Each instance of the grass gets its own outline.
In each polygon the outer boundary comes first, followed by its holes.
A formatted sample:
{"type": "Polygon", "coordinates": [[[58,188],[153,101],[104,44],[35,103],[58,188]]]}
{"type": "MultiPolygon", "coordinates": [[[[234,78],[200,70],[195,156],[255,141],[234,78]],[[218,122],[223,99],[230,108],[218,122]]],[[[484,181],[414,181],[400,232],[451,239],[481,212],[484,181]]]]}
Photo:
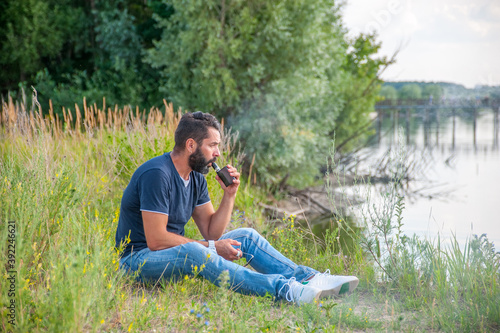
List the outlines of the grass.
{"type": "MultiPolygon", "coordinates": [[[[114,234],[117,224],[121,194],[136,167],[148,159],[171,149],[173,145],[173,133],[180,116],[167,103],[164,110],[152,109],[147,114],[137,110],[88,106],[81,110],[64,110],[64,119],[55,118],[52,111],[44,118],[39,111],[8,100],[3,103],[0,133],[0,259],[5,268],[0,289],[0,326],[2,331],[37,332],[206,332],[217,331],[286,332],[383,331],[492,331],[500,328],[499,258],[485,236],[471,238],[463,249],[455,242],[447,249],[438,240],[433,241],[403,237],[399,231],[401,203],[397,194],[397,186],[387,189],[388,197],[376,214],[367,212],[367,224],[378,229],[366,234],[354,233],[355,245],[345,248],[339,235],[352,231],[341,219],[320,242],[307,228],[299,228],[293,216],[285,216],[279,228],[266,225],[257,204],[266,194],[245,180],[240,189],[230,228],[250,225],[263,233],[273,245],[298,263],[337,274],[358,275],[361,284],[352,295],[299,307],[272,299],[244,296],[232,292],[229,285],[219,288],[198,277],[188,277],[176,283],[161,281],[154,285],[137,284],[118,269],[118,255],[114,248],[114,234]],[[12,326],[10,304],[15,303],[15,319],[12,326]],[[15,244],[15,256],[7,251],[15,244]],[[7,282],[12,273],[14,286],[7,282]]],[[[233,150],[235,137],[229,134],[223,140],[224,159],[237,165],[240,158],[233,150]]],[[[212,199],[216,204],[223,193],[210,173],[207,178],[212,199]]],[[[186,229],[189,237],[200,237],[191,221],[186,229]]]]}

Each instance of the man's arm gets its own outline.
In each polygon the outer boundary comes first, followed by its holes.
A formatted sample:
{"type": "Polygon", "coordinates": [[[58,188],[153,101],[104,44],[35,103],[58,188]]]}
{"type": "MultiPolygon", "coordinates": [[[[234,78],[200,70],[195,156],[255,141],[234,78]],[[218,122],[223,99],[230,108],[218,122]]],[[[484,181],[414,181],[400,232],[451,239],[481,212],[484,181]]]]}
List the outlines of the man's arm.
{"type": "Polygon", "coordinates": [[[224,194],[218,209],[214,211],[213,205],[209,202],[203,205],[196,207],[192,216],[205,240],[216,240],[220,238],[224,232],[231,218],[237,191],[240,183],[239,179],[240,175],[234,167],[228,165],[228,171],[233,178],[233,183],[227,188],[217,175],[216,178],[224,191],[224,194]]]}
{"type": "MultiPolygon", "coordinates": [[[[160,250],[192,242],[196,242],[208,247],[208,241],[201,241],[193,240],[183,236],[167,231],[168,215],[152,212],[142,211],[143,225],[148,248],[152,251],[160,250]]],[[[216,242],[217,253],[227,260],[234,260],[239,259],[237,250],[232,247],[232,245],[238,246],[242,244],[238,242],[230,239],[225,239],[216,242]]]]}
{"type": "MultiPolygon", "coordinates": [[[[221,237],[230,220],[234,204],[237,191],[240,183],[239,179],[240,175],[234,167],[228,165],[228,170],[231,176],[234,177],[233,184],[227,187],[223,183],[217,175],[216,178],[225,192],[217,211],[214,211],[213,205],[209,202],[203,205],[196,207],[192,216],[202,235],[207,240],[216,240],[221,237]]],[[[191,242],[197,242],[207,247],[209,242],[193,240],[183,236],[173,233],[167,231],[168,215],[158,213],[143,211],[142,213],[143,223],[147,245],[150,250],[154,251],[168,248],[191,242]]],[[[228,260],[234,260],[239,259],[237,250],[232,247],[242,245],[239,242],[231,239],[226,239],[215,242],[217,253],[228,260]]]]}
{"type": "Polygon", "coordinates": [[[224,194],[218,209],[215,212],[211,201],[205,204],[197,207],[195,209],[192,216],[205,240],[217,240],[222,236],[231,218],[235,198],[228,195],[224,194]]]}
{"type": "Polygon", "coordinates": [[[143,224],[147,245],[150,250],[155,251],[172,247],[187,243],[194,241],[192,240],[177,234],[167,231],[168,215],[146,211],[142,211],[143,224]]]}

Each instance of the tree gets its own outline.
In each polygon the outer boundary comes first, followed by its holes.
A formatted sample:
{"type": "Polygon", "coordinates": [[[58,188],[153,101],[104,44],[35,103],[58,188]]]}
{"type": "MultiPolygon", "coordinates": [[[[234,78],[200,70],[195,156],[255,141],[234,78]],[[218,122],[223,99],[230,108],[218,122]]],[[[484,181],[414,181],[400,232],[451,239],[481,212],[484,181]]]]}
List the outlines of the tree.
{"type": "Polygon", "coordinates": [[[443,90],[441,86],[437,84],[428,84],[426,85],[425,85],[422,91],[422,98],[428,99],[432,98],[435,101],[439,101],[441,98],[443,94],[443,90]]]}
{"type": "Polygon", "coordinates": [[[143,108],[158,104],[165,98],[186,110],[200,109],[214,113],[240,133],[240,138],[249,159],[255,154],[255,167],[262,181],[277,187],[289,182],[296,186],[304,186],[316,177],[334,138],[339,142],[352,142],[368,122],[367,115],[373,108],[381,82],[378,78],[379,70],[389,62],[374,57],[379,47],[374,36],[362,35],[351,40],[346,38],[346,29],[342,26],[338,6],[328,0],[241,1],[211,0],[204,1],[180,0],[94,0],[90,1],[66,0],[7,0],[0,3],[0,33],[8,38],[2,45],[0,82],[3,93],[16,88],[19,82],[25,86],[34,85],[37,89],[40,102],[46,112],[49,98],[53,101],[55,112],[61,112],[61,106],[72,107],[86,97],[88,103],[100,103],[104,95],[108,104],[136,104],[143,108]]]}
{"type": "Polygon", "coordinates": [[[399,91],[399,98],[402,99],[420,99],[422,96],[422,90],[419,85],[415,84],[405,84],[399,91]]]}
{"type": "Polygon", "coordinates": [[[211,0],[203,2],[173,0],[174,14],[168,18],[156,18],[163,29],[162,37],[148,53],[145,60],[162,73],[161,89],[175,104],[191,110],[201,109],[225,117],[233,128],[239,131],[246,152],[250,158],[255,154],[255,168],[262,181],[273,186],[279,186],[288,181],[294,186],[304,186],[318,175],[319,166],[323,163],[335,132],[338,140],[347,139],[359,124],[366,123],[366,116],[373,104],[380,81],[376,79],[378,68],[383,62],[369,58],[378,50],[373,43],[373,37],[363,36],[353,41],[346,41],[337,6],[326,0],[290,0],[271,2],[262,0],[240,1],[211,0]],[[347,51],[351,47],[352,51],[346,58],[347,51]]]}
{"type": "Polygon", "coordinates": [[[346,49],[350,50],[346,55],[343,62],[342,71],[344,78],[344,82],[341,86],[343,100],[343,104],[332,132],[330,132],[330,137],[334,134],[337,142],[337,150],[349,150],[363,135],[367,134],[367,129],[371,123],[368,116],[370,112],[374,111],[374,107],[382,82],[379,77],[379,73],[395,61],[394,59],[380,58],[373,58],[380,48],[382,44],[376,42],[376,35],[372,34],[366,35],[362,34],[353,39],[346,41],[346,49]]]}
{"type": "Polygon", "coordinates": [[[176,12],[168,19],[157,18],[160,26],[164,29],[161,40],[155,43],[155,48],[149,51],[145,60],[161,70],[165,81],[161,88],[175,104],[191,109],[199,108],[225,116],[236,113],[236,106],[242,102],[269,92],[275,82],[291,77],[300,70],[307,68],[309,77],[324,75],[323,69],[332,63],[331,72],[335,71],[335,58],[341,55],[337,8],[332,8],[324,1],[286,1],[278,3],[265,1],[227,1],[213,0],[206,2],[184,1],[176,0],[171,2],[176,12]],[[323,51],[318,49],[320,42],[325,42],[323,51]]]}
{"type": "Polygon", "coordinates": [[[143,63],[141,57],[144,47],[151,47],[153,38],[158,38],[161,30],[155,27],[155,22],[152,18],[153,12],[162,17],[170,15],[171,7],[162,4],[160,0],[151,0],[146,3],[141,0],[97,0],[89,1],[67,0],[8,0],[0,2],[0,34],[6,37],[1,47],[0,60],[2,67],[0,74],[0,86],[3,94],[11,90],[32,85],[38,90],[38,97],[43,109],[47,111],[50,98],[56,112],[61,112],[61,106],[72,107],[85,96],[89,103],[100,103],[105,95],[109,105],[113,103],[138,105],[148,107],[162,103],[156,84],[159,79],[158,73],[147,64],[143,63]]]}
{"type": "Polygon", "coordinates": [[[384,85],[381,89],[379,95],[383,97],[384,99],[395,100],[398,98],[398,93],[396,89],[392,86],[384,85]]]}
{"type": "Polygon", "coordinates": [[[0,52],[0,63],[2,67],[0,74],[0,80],[3,89],[7,87],[17,86],[18,82],[33,78],[37,71],[41,70],[46,62],[58,61],[60,65],[64,57],[62,51],[69,39],[77,43],[82,33],[83,26],[81,21],[82,11],[72,6],[72,0],[8,0],[2,3],[0,34],[4,39],[0,52]]]}

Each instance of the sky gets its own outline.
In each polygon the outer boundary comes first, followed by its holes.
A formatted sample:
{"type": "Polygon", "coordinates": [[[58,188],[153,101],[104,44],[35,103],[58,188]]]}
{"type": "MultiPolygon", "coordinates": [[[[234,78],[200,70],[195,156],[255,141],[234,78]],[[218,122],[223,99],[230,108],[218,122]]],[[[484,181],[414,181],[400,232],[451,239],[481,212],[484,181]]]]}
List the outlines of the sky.
{"type": "Polygon", "coordinates": [[[434,81],[458,83],[470,88],[479,85],[500,85],[500,0],[346,0],[343,10],[343,20],[351,35],[376,31],[378,36],[377,40],[383,44],[379,54],[390,57],[399,49],[395,64],[389,67],[382,75],[383,79],[389,81],[434,81]]]}

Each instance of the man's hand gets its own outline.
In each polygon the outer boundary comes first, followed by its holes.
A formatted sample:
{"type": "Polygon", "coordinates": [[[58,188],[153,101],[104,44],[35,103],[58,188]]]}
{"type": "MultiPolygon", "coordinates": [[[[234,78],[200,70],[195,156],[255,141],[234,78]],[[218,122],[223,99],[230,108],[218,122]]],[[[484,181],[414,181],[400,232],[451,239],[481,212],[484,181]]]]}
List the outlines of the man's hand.
{"type": "Polygon", "coordinates": [[[240,255],[241,251],[234,248],[233,245],[235,246],[239,246],[242,244],[241,243],[235,240],[229,239],[222,239],[224,240],[215,241],[215,245],[216,249],[218,255],[222,256],[222,257],[227,260],[232,261],[242,258],[241,257],[240,255]]]}
{"type": "Polygon", "coordinates": [[[232,184],[226,187],[218,175],[216,175],[216,178],[219,183],[224,191],[228,194],[232,194],[235,195],[238,189],[240,182],[239,177],[240,179],[240,174],[237,170],[237,169],[230,165],[227,166],[230,175],[234,178],[232,184]]]}

